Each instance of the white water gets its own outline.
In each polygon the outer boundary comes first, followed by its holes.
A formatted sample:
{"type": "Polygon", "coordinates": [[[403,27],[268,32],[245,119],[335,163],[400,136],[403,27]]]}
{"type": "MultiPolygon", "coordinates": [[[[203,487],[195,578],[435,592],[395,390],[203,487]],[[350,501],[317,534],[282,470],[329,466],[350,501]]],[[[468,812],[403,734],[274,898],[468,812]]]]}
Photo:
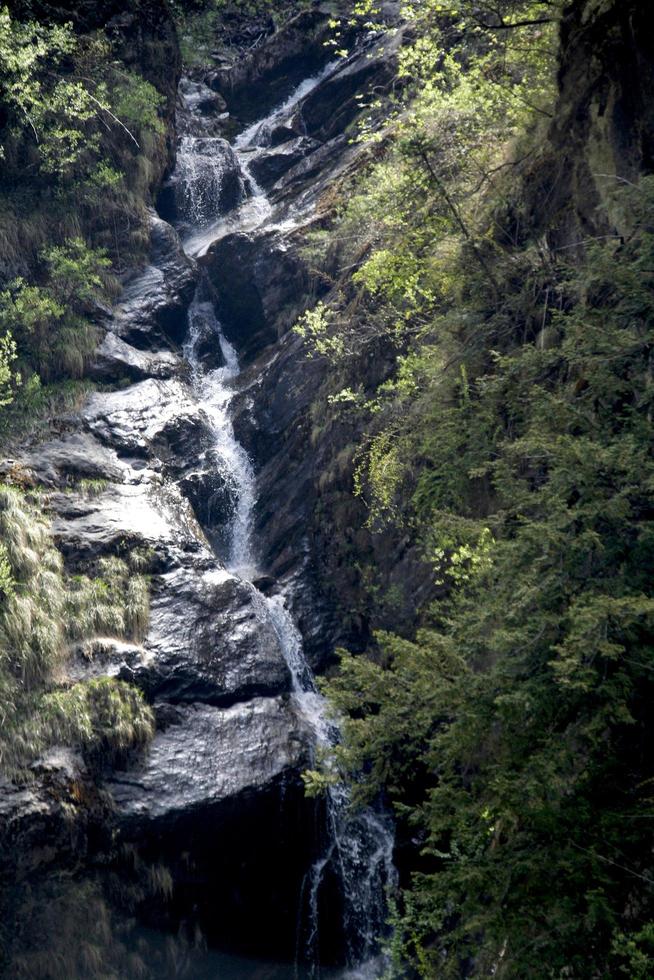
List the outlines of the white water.
{"type": "Polygon", "coordinates": [[[292,115],[293,111],[305,97],[340,66],[341,62],[337,59],[327,64],[319,73],[306,79],[290,94],[288,98],[265,119],[256,121],[236,138],[234,145],[235,151],[259,151],[269,145],[272,131],[292,115]]]}
{"type": "MultiPolygon", "coordinates": [[[[298,223],[292,214],[275,216],[273,206],[253,175],[251,169],[252,162],[268,148],[271,133],[275,127],[290,119],[301,101],[339,66],[341,62],[331,62],[318,74],[302,82],[288,98],[265,118],[252,124],[237,137],[232,146],[243,176],[244,187],[249,188],[249,193],[238,207],[225,215],[221,215],[211,208],[211,200],[216,200],[215,186],[210,194],[197,193],[196,197],[202,201],[198,223],[201,227],[191,230],[184,241],[185,252],[193,257],[203,256],[214,242],[232,232],[252,232],[266,225],[268,230],[290,231],[298,223]]],[[[195,182],[198,171],[187,157],[182,165],[195,182]]],[[[223,156],[217,155],[216,168],[224,172],[223,156]]],[[[181,152],[186,154],[191,145],[182,140],[181,152]]],[[[209,185],[213,187],[214,178],[210,177],[209,185]]]]}
{"type": "MultiPolygon", "coordinates": [[[[253,538],[256,481],[253,467],[243,447],[236,440],[229,410],[239,372],[237,352],[224,336],[210,302],[203,298],[201,286],[189,310],[187,341],[183,349],[191,370],[191,380],[196,396],[212,425],[215,451],[219,454],[237,498],[230,523],[228,550],[223,557],[229,570],[251,584],[254,600],[262,618],[272,623],[292,676],[292,698],[313,734],[316,751],[335,745],[339,737],[338,728],[329,715],[327,703],[317,690],[312,670],[304,654],[302,638],[281,595],[266,597],[252,584],[259,574],[253,538]],[[199,349],[208,334],[213,334],[222,354],[223,366],[208,371],[203,369],[199,349]]],[[[352,815],[348,793],[341,785],[330,788],[326,797],[327,845],[306,876],[298,932],[298,958],[311,977],[321,974],[318,962],[321,890],[327,874],[337,874],[343,895],[343,930],[346,937],[348,968],[342,980],[374,980],[382,972],[377,945],[385,925],[385,889],[394,883],[392,831],[387,821],[369,809],[352,815]]],[[[197,228],[184,243],[187,254],[200,255],[218,237],[232,231],[250,231],[260,227],[280,227],[293,218],[272,219],[274,209],[248,169],[256,154],[263,151],[273,129],[287,118],[301,101],[335,66],[329,65],[320,75],[305,81],[283,104],[266,118],[252,125],[235,141],[234,150],[241,166],[244,186],[249,186],[252,196],[230,213],[207,226],[212,201],[220,200],[225,153],[204,154],[206,141],[196,138],[182,143],[181,176],[188,175],[190,208],[197,228]],[[204,177],[206,165],[215,159],[215,172],[204,177]],[[192,160],[194,146],[200,150],[201,161],[192,160]],[[208,190],[200,186],[206,178],[208,190]]]]}
{"type": "Polygon", "coordinates": [[[238,357],[236,351],[223,334],[211,303],[203,299],[197,292],[188,313],[188,332],[183,352],[191,368],[191,382],[198,402],[211,422],[215,444],[236,491],[237,501],[231,521],[229,551],[224,557],[229,570],[250,581],[257,572],[252,551],[252,520],[255,503],[255,479],[252,464],[245,450],[236,440],[229,411],[229,405],[234,392],[231,383],[239,373],[238,357]],[[213,334],[220,348],[224,366],[205,372],[198,356],[198,345],[208,334],[213,334]]]}
{"type": "Polygon", "coordinates": [[[239,171],[239,162],[233,150],[226,141],[220,138],[210,138],[185,135],[180,141],[176,157],[176,179],[175,184],[178,212],[192,226],[202,226],[220,211],[225,193],[226,180],[231,180],[230,197],[240,202],[247,195],[247,184],[245,174],[239,171]]]}

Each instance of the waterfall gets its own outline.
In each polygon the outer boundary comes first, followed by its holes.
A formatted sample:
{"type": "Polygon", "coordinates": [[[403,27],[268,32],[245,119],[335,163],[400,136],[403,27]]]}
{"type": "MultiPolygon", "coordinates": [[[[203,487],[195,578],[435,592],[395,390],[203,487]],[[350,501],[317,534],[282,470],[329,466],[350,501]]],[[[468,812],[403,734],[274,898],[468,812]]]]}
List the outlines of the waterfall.
{"type": "MultiPolygon", "coordinates": [[[[349,977],[374,978],[377,962],[374,957],[379,939],[384,930],[385,890],[394,883],[395,875],[392,857],[394,840],[389,821],[369,808],[351,815],[349,794],[344,786],[338,784],[327,788],[326,799],[328,842],[326,850],[314,863],[305,880],[306,918],[305,931],[298,936],[302,958],[315,969],[317,957],[320,926],[319,915],[319,894],[324,877],[330,866],[335,865],[343,890],[344,930],[350,967],[357,965],[357,973],[348,973],[349,977]]],[[[339,736],[338,727],[330,717],[325,699],[318,692],[312,671],[304,655],[302,638],[280,595],[265,599],[270,619],[278,636],[292,675],[293,695],[300,710],[313,730],[317,747],[329,748],[337,743],[339,736]]]]}
{"type": "Polygon", "coordinates": [[[247,183],[236,154],[228,142],[221,138],[198,137],[186,135],[181,139],[176,155],[175,194],[178,218],[193,227],[201,226],[209,222],[214,214],[228,211],[240,204],[247,194],[247,183]]]}
{"type": "Polygon", "coordinates": [[[229,408],[234,389],[230,384],[239,372],[237,352],[224,335],[216,318],[213,304],[202,297],[202,287],[199,288],[189,309],[187,338],[183,350],[191,369],[191,382],[198,402],[209,419],[214,437],[216,450],[226,470],[226,476],[234,491],[235,500],[229,528],[229,544],[227,554],[223,556],[229,570],[249,581],[255,571],[255,564],[252,552],[252,516],[255,503],[255,480],[252,464],[244,449],[235,438],[229,408]],[[199,343],[207,338],[207,334],[212,335],[219,346],[224,365],[205,372],[199,357],[199,343]]]}
{"type": "MultiPolygon", "coordinates": [[[[256,499],[256,480],[253,465],[235,436],[229,409],[239,372],[238,355],[222,331],[205,288],[201,283],[188,313],[188,332],[184,348],[194,394],[209,420],[213,437],[213,454],[206,454],[203,464],[210,467],[218,456],[234,502],[229,517],[229,535],[222,558],[230,571],[249,584],[259,616],[273,626],[291,674],[293,700],[313,734],[316,753],[337,743],[339,732],[316,685],[313,673],[304,653],[302,638],[282,595],[265,596],[253,585],[259,574],[253,530],[256,499]],[[221,366],[205,369],[200,351],[209,335],[221,352],[221,366]]],[[[351,814],[348,792],[341,785],[329,788],[325,802],[327,839],[325,849],[306,874],[298,932],[298,959],[313,976],[319,976],[320,896],[327,874],[335,876],[340,884],[349,971],[344,976],[355,978],[379,977],[378,940],[385,926],[385,889],[394,882],[392,829],[388,820],[369,809],[351,814]]],[[[178,156],[176,175],[185,218],[193,223],[184,243],[187,254],[198,255],[219,236],[234,230],[246,231],[266,226],[274,209],[250,173],[249,164],[267,142],[274,127],[295,110],[300,101],[334,66],[329,66],[318,76],[307,80],[273,113],[249,127],[227,151],[222,141],[183,136],[178,156]],[[223,214],[224,182],[234,169],[232,156],[238,161],[239,184],[249,195],[228,214],[223,214]]]]}

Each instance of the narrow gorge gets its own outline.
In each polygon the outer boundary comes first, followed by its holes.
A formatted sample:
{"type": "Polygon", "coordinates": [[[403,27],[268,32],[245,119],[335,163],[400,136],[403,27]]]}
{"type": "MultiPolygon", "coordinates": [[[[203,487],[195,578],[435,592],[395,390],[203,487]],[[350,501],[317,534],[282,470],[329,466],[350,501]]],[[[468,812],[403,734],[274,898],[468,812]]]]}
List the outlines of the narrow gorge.
{"type": "Polygon", "coordinates": [[[12,0],[0,9],[0,974],[16,980],[645,980],[654,976],[653,815],[654,583],[654,17],[646,0],[12,0]]]}
{"type": "MultiPolygon", "coordinates": [[[[64,420],[58,437],[33,446],[8,464],[45,487],[56,541],[69,569],[83,569],[102,556],[142,551],[152,575],[149,626],[141,644],[98,637],[79,647],[68,673],[73,681],[110,676],[138,685],[155,709],[157,733],[142,757],[104,776],[101,786],[109,808],[113,850],[133,848],[147,865],[164,868],[172,894],[148,902],[145,925],[198,937],[211,948],[253,959],[207,961],[220,975],[259,976],[258,959],[288,963],[265,976],[320,976],[345,965],[348,977],[377,977],[388,893],[395,879],[391,816],[368,809],[350,814],[347,790],[335,787],[320,801],[305,799],[301,774],[339,735],[314,679],[313,668],[323,665],[328,636],[304,651],[302,620],[316,620],[307,546],[298,541],[278,574],[272,554],[287,546],[288,527],[259,528],[283,508],[284,483],[262,473],[264,465],[278,471],[286,463],[286,444],[304,406],[272,379],[286,331],[310,297],[299,285],[305,271],[296,247],[315,218],[320,195],[356,155],[343,131],[372,82],[384,81],[393,55],[376,35],[362,32],[350,57],[327,61],[327,12],[303,13],[257,51],[237,97],[245,101],[247,126],[231,142],[222,136],[225,100],[202,81],[202,71],[180,79],[176,113],[177,153],[150,220],[151,247],[148,267],[127,280],[89,373],[104,387],[85,401],[78,415],[64,420]],[[288,75],[289,45],[308,49],[288,75]]],[[[48,774],[42,789],[18,789],[2,801],[5,822],[24,851],[30,834],[70,835],[64,800],[56,800],[53,785],[66,795],[84,776],[80,759],[57,748],[42,762],[48,774]]],[[[204,975],[203,955],[194,953],[192,976],[204,975]]],[[[301,514],[292,514],[295,536],[304,534],[301,514]]],[[[88,827],[88,860],[107,860],[94,852],[88,827]]]]}

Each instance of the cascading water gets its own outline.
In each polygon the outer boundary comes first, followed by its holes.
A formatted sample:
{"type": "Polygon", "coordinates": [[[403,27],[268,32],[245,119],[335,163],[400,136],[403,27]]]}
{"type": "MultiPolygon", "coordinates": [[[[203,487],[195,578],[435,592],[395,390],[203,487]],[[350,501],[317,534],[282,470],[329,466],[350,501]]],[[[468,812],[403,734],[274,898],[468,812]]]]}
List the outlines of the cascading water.
{"type": "MultiPolygon", "coordinates": [[[[318,692],[312,671],[304,655],[302,639],[281,595],[265,596],[253,585],[259,575],[253,538],[253,515],[256,502],[256,479],[250,459],[235,437],[230,415],[230,404],[239,370],[237,352],[224,336],[202,283],[189,310],[187,339],[183,350],[191,370],[191,382],[197,399],[211,423],[214,439],[213,456],[206,455],[206,467],[218,456],[234,502],[229,519],[229,539],[222,557],[230,571],[249,584],[260,616],[273,625],[292,676],[292,698],[313,733],[316,748],[333,746],[338,739],[338,728],[330,718],[324,698],[318,692]],[[222,355],[222,366],[205,369],[200,351],[211,333],[222,355]]],[[[378,940],[385,926],[385,890],[394,882],[392,830],[387,820],[369,809],[352,815],[347,792],[342,786],[330,787],[326,800],[327,846],[306,875],[298,929],[298,959],[313,977],[320,974],[320,894],[328,875],[338,880],[341,893],[349,979],[379,977],[378,940]]],[[[178,193],[187,204],[185,215],[194,225],[184,244],[188,254],[199,255],[213,240],[230,231],[264,226],[274,209],[249,171],[249,165],[270,139],[270,135],[333,67],[329,65],[322,74],[304,82],[280,108],[245,131],[228,151],[222,145],[219,153],[207,153],[206,139],[185,137],[181,141],[176,178],[182,185],[178,193]],[[251,195],[227,217],[220,214],[224,175],[234,169],[223,164],[231,152],[239,161],[241,186],[251,195]]]]}
{"type": "MultiPolygon", "coordinates": [[[[335,69],[340,62],[331,62],[319,73],[305,80],[285,101],[265,118],[254,123],[241,133],[231,146],[223,140],[204,140],[193,137],[183,137],[178,153],[182,155],[182,169],[176,166],[176,178],[182,182],[189,174],[193,190],[189,192],[195,214],[195,227],[189,227],[184,240],[184,248],[189,256],[198,257],[204,255],[211,244],[229,232],[249,232],[265,226],[279,230],[291,229],[296,223],[292,215],[275,215],[273,206],[252,173],[252,164],[269,146],[274,130],[290,118],[303,99],[335,69]],[[215,181],[227,178],[232,184],[232,168],[224,166],[227,153],[233,154],[245,193],[240,200],[236,200],[231,192],[227,197],[227,206],[216,207],[215,202],[220,200],[220,191],[216,194],[215,181]],[[212,158],[215,171],[208,182],[213,189],[210,194],[203,192],[198,185],[201,170],[207,163],[211,168],[212,158]],[[215,144],[225,144],[215,156],[206,153],[205,146],[207,142],[215,144]],[[192,159],[194,150],[198,145],[204,162],[200,166],[192,159]]],[[[176,193],[183,198],[186,193],[183,189],[176,193]]]]}
{"type": "Polygon", "coordinates": [[[219,455],[235,499],[229,527],[230,536],[227,554],[223,556],[229,569],[248,581],[256,571],[252,550],[251,522],[255,501],[255,480],[252,464],[244,449],[235,438],[228,407],[234,390],[229,384],[239,373],[238,354],[221,331],[211,302],[202,298],[200,289],[196,294],[188,313],[188,332],[183,352],[191,368],[191,381],[198,401],[210,421],[215,438],[215,449],[219,455]],[[221,350],[223,366],[205,372],[199,357],[199,343],[206,340],[208,330],[212,333],[221,350]]]}
{"type": "MultiPolygon", "coordinates": [[[[328,842],[326,850],[314,863],[305,880],[305,922],[300,924],[298,939],[301,958],[316,970],[320,928],[319,895],[325,876],[330,868],[335,868],[343,891],[344,934],[347,946],[347,961],[356,970],[346,975],[352,978],[372,978],[379,963],[374,958],[384,925],[386,891],[393,883],[395,875],[392,858],[393,837],[389,822],[369,808],[351,815],[349,794],[343,786],[337,784],[326,789],[328,842]]],[[[264,599],[271,621],[280,640],[292,677],[294,699],[313,730],[317,747],[329,748],[337,743],[339,736],[337,725],[330,718],[326,701],[318,692],[312,671],[304,655],[302,638],[280,595],[264,599]]]]}

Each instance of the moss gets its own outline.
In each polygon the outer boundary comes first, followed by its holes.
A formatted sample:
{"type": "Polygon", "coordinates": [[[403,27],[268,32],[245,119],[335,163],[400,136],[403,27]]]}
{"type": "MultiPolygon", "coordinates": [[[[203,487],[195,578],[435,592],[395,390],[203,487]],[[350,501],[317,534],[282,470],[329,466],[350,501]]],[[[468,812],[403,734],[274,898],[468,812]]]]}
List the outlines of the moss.
{"type": "Polygon", "coordinates": [[[54,419],[64,414],[79,410],[90,392],[94,390],[95,385],[87,380],[69,380],[43,385],[37,375],[33,375],[19,387],[13,402],[0,410],[0,445],[5,451],[24,443],[27,438],[37,436],[45,438],[52,427],[54,419]]]}
{"type": "MultiPolygon", "coordinates": [[[[91,575],[67,576],[62,558],[53,543],[50,527],[40,512],[38,495],[30,496],[14,487],[2,485],[0,489],[0,531],[5,565],[0,612],[0,694],[2,698],[2,731],[0,735],[0,766],[10,773],[26,765],[48,746],[62,740],[80,746],[90,758],[113,761],[130,748],[142,745],[153,733],[152,713],[139,692],[127,685],[109,678],[72,685],[66,683],[66,660],[70,642],[105,636],[141,640],[147,631],[149,604],[148,578],[142,574],[134,574],[127,562],[116,557],[101,558],[91,575]]],[[[147,558],[138,554],[134,560],[142,570],[146,567],[147,558]]]]}
{"type": "Polygon", "coordinates": [[[108,677],[104,677],[80,683],[44,695],[38,711],[57,738],[79,745],[88,761],[95,765],[117,764],[131,751],[147,744],[154,734],[154,716],[152,710],[146,703],[141,692],[127,683],[108,677]]]}

